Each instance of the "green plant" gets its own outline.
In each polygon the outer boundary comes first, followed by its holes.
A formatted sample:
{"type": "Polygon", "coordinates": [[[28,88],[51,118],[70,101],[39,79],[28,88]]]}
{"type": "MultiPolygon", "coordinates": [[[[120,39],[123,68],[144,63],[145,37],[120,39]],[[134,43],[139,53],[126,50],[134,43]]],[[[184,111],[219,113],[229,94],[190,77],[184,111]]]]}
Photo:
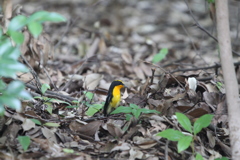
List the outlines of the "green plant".
{"type": "Polygon", "coordinates": [[[111,114],[124,113],[126,113],[126,119],[129,120],[131,120],[129,119],[133,116],[138,119],[141,114],[143,113],[147,114],[152,113],[157,113],[157,114],[161,113],[155,110],[152,110],[144,108],[140,108],[138,105],[134,104],[130,104],[129,107],[121,106],[120,106],[114,110],[111,114]]]}
{"type": "Polygon", "coordinates": [[[57,99],[53,98],[49,98],[44,96],[40,97],[42,96],[37,96],[33,98],[38,99],[39,99],[43,101],[43,105],[44,104],[48,107],[46,109],[51,115],[52,113],[53,107],[53,103],[57,103],[60,104],[60,103],[69,105],[70,107],[70,103],[57,99]]]}
{"type": "Polygon", "coordinates": [[[220,90],[223,88],[223,84],[220,82],[216,82],[216,87],[220,90]]]}
{"type": "Polygon", "coordinates": [[[28,29],[33,36],[36,37],[42,32],[42,23],[47,21],[58,22],[65,21],[65,18],[60,15],[56,13],[52,13],[44,11],[40,11],[35,13],[28,17],[21,15],[19,15],[13,18],[8,26],[6,34],[3,34],[3,27],[0,28],[0,86],[0,114],[3,115],[5,110],[5,105],[14,109],[19,110],[21,109],[21,102],[18,98],[25,99],[30,99],[32,98],[29,93],[25,91],[25,87],[24,83],[16,80],[17,77],[16,72],[28,72],[28,68],[17,60],[21,54],[20,51],[20,46],[24,41],[24,36],[21,30],[23,27],[27,26],[28,29]],[[6,84],[2,78],[11,78],[13,79],[10,84],[6,84]]]}
{"type": "Polygon", "coordinates": [[[50,86],[47,84],[42,84],[41,89],[42,94],[46,94],[45,93],[49,88],[50,90],[50,86]]]}
{"type": "Polygon", "coordinates": [[[169,52],[167,48],[163,48],[158,52],[160,53],[155,54],[152,61],[153,63],[157,63],[161,61],[165,58],[168,53],[169,52]]]}
{"type": "Polygon", "coordinates": [[[181,113],[176,112],[177,119],[178,121],[185,130],[189,132],[188,136],[184,134],[180,131],[172,129],[167,129],[163,131],[158,133],[157,135],[172,141],[176,141],[178,142],[177,146],[178,150],[179,153],[185,150],[191,145],[192,149],[192,150],[196,155],[196,159],[200,159],[199,160],[203,159],[201,155],[197,153],[195,153],[193,144],[194,145],[193,141],[198,133],[204,128],[210,125],[213,115],[208,114],[204,115],[199,118],[194,122],[193,127],[188,117],[181,113]]]}
{"type": "Polygon", "coordinates": [[[28,136],[18,136],[18,140],[21,145],[22,146],[24,151],[26,151],[28,148],[31,142],[30,137],[28,136]]]}

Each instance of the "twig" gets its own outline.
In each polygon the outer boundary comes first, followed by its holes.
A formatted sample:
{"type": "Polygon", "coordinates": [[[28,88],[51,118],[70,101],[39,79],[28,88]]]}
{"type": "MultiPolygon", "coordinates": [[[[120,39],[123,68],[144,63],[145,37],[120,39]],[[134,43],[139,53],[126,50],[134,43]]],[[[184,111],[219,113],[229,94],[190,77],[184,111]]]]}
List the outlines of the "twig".
{"type": "Polygon", "coordinates": [[[165,160],[168,160],[168,148],[169,140],[167,140],[165,146],[165,160]]]}
{"type": "Polygon", "coordinates": [[[151,84],[152,86],[154,77],[155,69],[155,68],[151,68],[152,74],[150,85],[151,84]]]}
{"type": "Polygon", "coordinates": [[[42,90],[39,88],[41,88],[41,84],[37,74],[32,67],[28,62],[22,54],[21,57],[23,60],[27,65],[30,69],[30,71],[34,78],[36,82],[36,84],[38,91],[42,90]]]}
{"type": "MultiPolygon", "coordinates": [[[[46,91],[44,95],[45,96],[59,99],[65,101],[70,102],[68,103],[72,103],[72,101],[77,101],[77,99],[64,95],[50,91],[46,91]]],[[[27,87],[41,94],[41,93],[38,88],[30,84],[26,84],[26,88],[27,87]]]]}
{"type": "Polygon", "coordinates": [[[154,64],[151,63],[151,62],[140,60],[141,61],[145,63],[149,64],[158,68],[162,70],[167,74],[170,74],[170,76],[177,81],[177,82],[184,90],[185,87],[172,75],[171,75],[172,74],[168,72],[160,66],[158,66],[154,64]]]}
{"type": "Polygon", "coordinates": [[[58,89],[55,84],[54,84],[47,71],[45,68],[46,67],[42,67],[48,78],[50,82],[54,88],[54,89],[58,91],[58,89]]]}
{"type": "MultiPolygon", "coordinates": [[[[221,64],[219,64],[215,63],[217,64],[208,67],[204,67],[192,68],[182,68],[171,71],[170,73],[180,72],[180,71],[184,72],[189,71],[204,70],[208,69],[219,68],[221,67],[221,64]]],[[[239,66],[240,64],[240,62],[236,62],[235,64],[234,62],[234,66],[239,66]]]]}

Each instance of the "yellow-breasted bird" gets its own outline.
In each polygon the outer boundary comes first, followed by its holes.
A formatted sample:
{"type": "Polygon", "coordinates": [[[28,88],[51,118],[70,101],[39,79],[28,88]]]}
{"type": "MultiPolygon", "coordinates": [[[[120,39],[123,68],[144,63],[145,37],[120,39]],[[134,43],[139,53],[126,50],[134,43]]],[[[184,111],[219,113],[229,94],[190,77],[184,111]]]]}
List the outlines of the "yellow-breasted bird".
{"type": "Polygon", "coordinates": [[[103,110],[104,116],[106,116],[112,112],[115,108],[117,108],[121,100],[121,91],[120,93],[121,88],[125,87],[124,83],[120,80],[116,80],[112,82],[108,91],[108,93],[105,103],[103,110]]]}

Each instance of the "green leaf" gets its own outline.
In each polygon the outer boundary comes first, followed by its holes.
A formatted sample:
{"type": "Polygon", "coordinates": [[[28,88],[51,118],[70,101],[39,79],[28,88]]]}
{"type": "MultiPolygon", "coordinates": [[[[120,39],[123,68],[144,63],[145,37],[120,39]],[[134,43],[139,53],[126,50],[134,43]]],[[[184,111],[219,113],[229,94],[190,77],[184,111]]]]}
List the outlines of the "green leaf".
{"type": "Polygon", "coordinates": [[[18,47],[9,47],[8,51],[5,52],[2,56],[3,59],[7,59],[16,60],[14,61],[18,62],[18,59],[21,54],[21,53],[18,47]]]}
{"type": "Polygon", "coordinates": [[[185,136],[183,137],[179,140],[177,145],[178,151],[179,153],[187,149],[190,145],[193,139],[191,136],[185,136]]]}
{"type": "Polygon", "coordinates": [[[36,38],[40,35],[43,29],[42,24],[38,22],[32,22],[28,24],[28,28],[31,34],[36,38]]]}
{"type": "Polygon", "coordinates": [[[50,89],[50,86],[48,84],[44,84],[41,86],[41,90],[42,94],[46,94],[44,93],[48,90],[46,89],[50,89]]]}
{"type": "Polygon", "coordinates": [[[192,133],[192,126],[190,121],[188,117],[181,113],[176,112],[177,119],[180,124],[181,124],[183,128],[191,133],[192,133]]]}
{"type": "Polygon", "coordinates": [[[31,142],[30,137],[28,136],[18,136],[18,140],[22,147],[23,147],[23,148],[25,152],[28,148],[31,142]]]}
{"type": "Polygon", "coordinates": [[[155,113],[159,114],[161,113],[155,110],[152,110],[144,108],[142,108],[140,109],[142,113],[148,114],[151,113],[155,113]]]}
{"type": "Polygon", "coordinates": [[[196,135],[198,133],[204,128],[210,125],[211,121],[213,117],[213,115],[207,114],[206,114],[202,116],[195,121],[194,126],[194,135],[196,135]]]}
{"type": "Polygon", "coordinates": [[[17,80],[13,81],[8,85],[8,86],[5,93],[12,96],[18,96],[21,91],[24,90],[25,86],[24,85],[21,81],[15,81],[17,80]]]}
{"type": "Polygon", "coordinates": [[[0,116],[4,116],[5,109],[3,105],[3,104],[0,103],[0,116]]]}
{"type": "Polygon", "coordinates": [[[8,31],[16,31],[21,29],[25,26],[27,22],[27,18],[26,17],[22,15],[17,15],[19,16],[14,17],[11,21],[8,27],[8,31]]]}
{"type": "Polygon", "coordinates": [[[140,109],[140,107],[138,105],[134,104],[131,103],[129,106],[134,109],[140,109]]]}
{"type": "Polygon", "coordinates": [[[92,100],[94,95],[92,92],[90,92],[84,91],[85,96],[90,100],[92,100]]]}
{"type": "Polygon", "coordinates": [[[46,111],[47,110],[49,114],[52,114],[53,107],[51,103],[49,102],[44,103],[47,105],[46,111]]]}
{"type": "Polygon", "coordinates": [[[24,65],[21,63],[11,59],[0,59],[0,76],[12,78],[14,78],[15,80],[16,76],[16,72],[27,72],[28,70],[28,68],[24,65]]]}
{"type": "Polygon", "coordinates": [[[38,99],[42,100],[44,98],[40,96],[35,96],[34,99],[38,99]]]}
{"type": "Polygon", "coordinates": [[[63,148],[63,151],[66,153],[74,153],[74,150],[72,149],[63,148]]]}
{"type": "Polygon", "coordinates": [[[31,15],[28,19],[28,21],[29,23],[34,21],[42,23],[43,22],[49,21],[54,22],[62,22],[67,20],[64,17],[57,13],[53,12],[49,13],[51,12],[43,11],[39,11],[31,15]]]}
{"type": "Polygon", "coordinates": [[[127,121],[131,121],[130,120],[133,116],[130,114],[126,114],[125,116],[127,121]]]}
{"type": "Polygon", "coordinates": [[[195,160],[204,160],[204,158],[200,155],[202,154],[197,153],[196,156],[195,160]]]}
{"type": "Polygon", "coordinates": [[[0,41],[0,56],[4,55],[4,54],[8,55],[9,54],[9,50],[12,50],[13,46],[12,48],[12,44],[10,40],[11,39],[6,38],[0,41]]]}
{"type": "Polygon", "coordinates": [[[0,96],[0,104],[4,105],[3,104],[8,106],[9,107],[10,107],[18,111],[22,110],[21,109],[21,104],[20,100],[10,95],[4,95],[0,96]]]}
{"type": "Polygon", "coordinates": [[[44,124],[45,126],[54,127],[59,127],[61,125],[58,123],[48,122],[44,124]]]}
{"type": "Polygon", "coordinates": [[[36,124],[39,125],[41,125],[41,122],[39,120],[35,119],[29,119],[32,121],[36,124]]]}
{"type": "Polygon", "coordinates": [[[160,50],[158,54],[154,55],[152,62],[155,63],[157,63],[164,59],[168,53],[168,49],[166,48],[164,48],[160,50]]]}
{"type": "Polygon", "coordinates": [[[48,101],[54,103],[61,104],[65,104],[70,105],[70,103],[57,99],[53,98],[50,98],[46,97],[46,101],[48,101]]]}
{"type": "Polygon", "coordinates": [[[5,82],[1,79],[0,80],[0,93],[2,89],[3,91],[7,86],[5,82]]]}
{"type": "Polygon", "coordinates": [[[75,100],[70,102],[73,102],[71,103],[79,104],[79,101],[75,100]]]}
{"type": "Polygon", "coordinates": [[[18,97],[24,99],[24,100],[28,100],[32,99],[32,97],[29,93],[28,91],[24,90],[22,90],[18,95],[18,97]]]}
{"type": "Polygon", "coordinates": [[[95,104],[91,105],[88,109],[86,113],[86,115],[91,116],[92,116],[99,111],[100,111],[100,109],[104,106],[101,104],[95,104]]]}
{"type": "Polygon", "coordinates": [[[132,108],[128,107],[120,106],[117,108],[112,112],[110,113],[112,114],[125,113],[132,113],[132,108]]]}
{"type": "Polygon", "coordinates": [[[8,33],[13,40],[16,44],[22,44],[24,41],[24,35],[22,33],[17,31],[11,30],[12,31],[8,31],[8,33]]]}
{"type": "Polygon", "coordinates": [[[162,136],[160,137],[167,138],[169,140],[174,141],[178,141],[185,136],[184,135],[182,132],[181,132],[177,130],[171,129],[167,129],[163,131],[158,133],[157,136],[162,136]]]}
{"type": "Polygon", "coordinates": [[[132,109],[132,113],[134,116],[134,117],[138,119],[141,113],[141,111],[138,107],[138,109],[132,109]]]}

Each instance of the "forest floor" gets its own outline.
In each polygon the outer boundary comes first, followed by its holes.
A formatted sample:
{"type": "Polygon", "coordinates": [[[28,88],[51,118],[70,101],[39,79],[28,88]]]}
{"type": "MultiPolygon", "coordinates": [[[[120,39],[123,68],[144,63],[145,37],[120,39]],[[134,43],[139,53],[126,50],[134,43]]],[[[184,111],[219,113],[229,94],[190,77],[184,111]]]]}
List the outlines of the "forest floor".
{"type": "MultiPolygon", "coordinates": [[[[22,6],[21,14],[28,15],[40,10],[59,13],[68,19],[63,23],[44,23],[44,33],[36,40],[26,40],[22,47],[23,55],[37,74],[33,76],[31,73],[19,75],[19,79],[25,82],[27,88],[33,96],[34,100],[22,102],[22,113],[10,109],[6,110],[0,141],[0,159],[56,159],[60,160],[73,159],[152,159],[185,160],[194,158],[198,152],[205,159],[212,160],[223,157],[231,158],[231,151],[230,147],[224,84],[220,62],[217,43],[207,32],[216,37],[216,25],[209,13],[210,5],[202,0],[193,0],[189,2],[174,0],[170,1],[164,0],[160,1],[154,0],[143,1],[135,0],[120,0],[116,1],[106,0],[99,1],[93,0],[80,1],[76,0],[51,0],[47,1],[15,0],[13,6],[22,6]],[[170,141],[157,135],[160,132],[170,128],[180,131],[186,135],[192,135],[186,129],[180,125],[176,117],[175,112],[183,113],[194,123],[200,117],[206,114],[214,115],[210,125],[194,136],[191,146],[178,154],[177,141],[170,141]],[[127,87],[123,91],[121,106],[132,107],[132,117],[128,119],[131,114],[113,114],[108,117],[103,117],[101,109],[105,101],[108,88],[112,81],[117,79],[122,80],[127,87]],[[30,144],[25,151],[18,139],[19,136],[30,136],[30,144]],[[196,90],[192,88],[188,80],[189,76],[197,79],[196,90]],[[145,110],[136,115],[136,110],[141,111],[142,108],[158,111],[158,113],[149,113],[145,110]],[[42,95],[39,89],[47,84],[51,87],[42,95]]],[[[233,0],[229,5],[232,42],[233,48],[236,52],[240,52],[237,26],[238,22],[237,17],[239,2],[233,0]]],[[[238,62],[238,57],[234,57],[234,62],[238,62]]]]}

